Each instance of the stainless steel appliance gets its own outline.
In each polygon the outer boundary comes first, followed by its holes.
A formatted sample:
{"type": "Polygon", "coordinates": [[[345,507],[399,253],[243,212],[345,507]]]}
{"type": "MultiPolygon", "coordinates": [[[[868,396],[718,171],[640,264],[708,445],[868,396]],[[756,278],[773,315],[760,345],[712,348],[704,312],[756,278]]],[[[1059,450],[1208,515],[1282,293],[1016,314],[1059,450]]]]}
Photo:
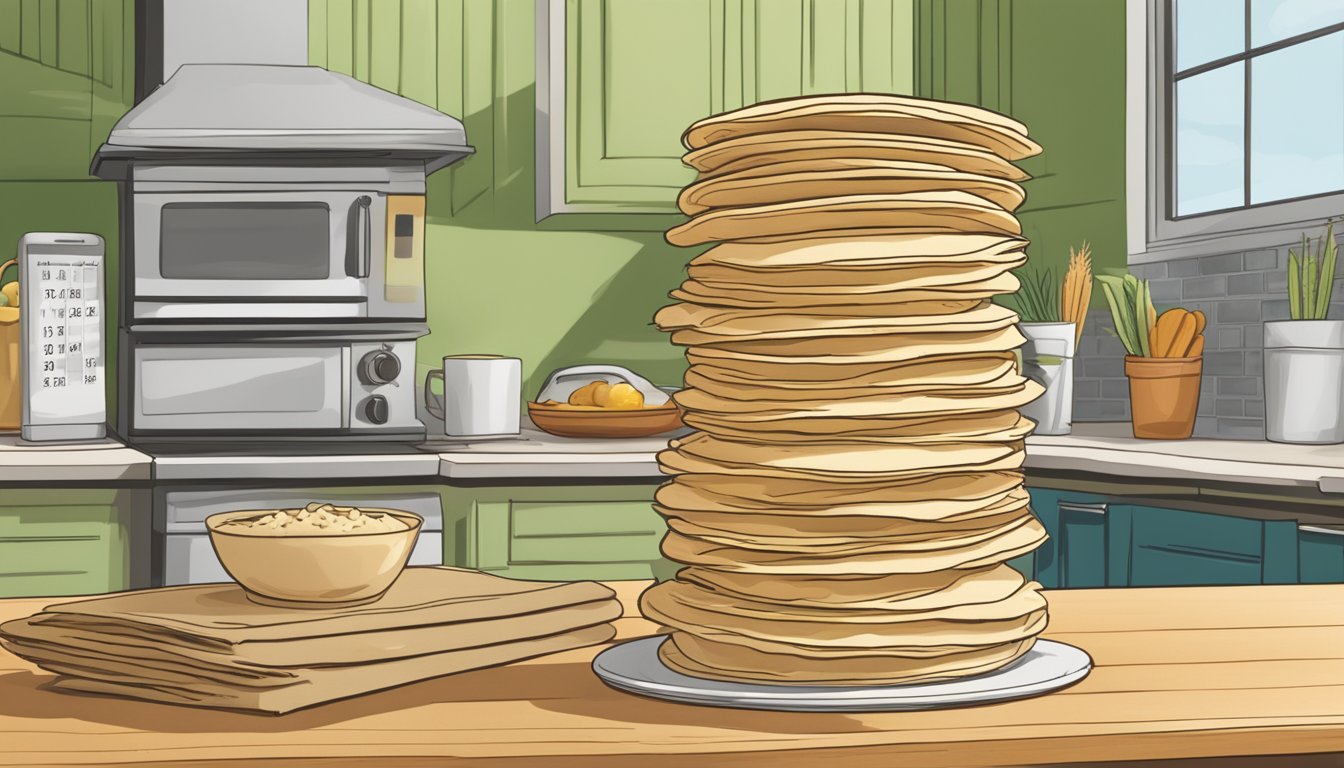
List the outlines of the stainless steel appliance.
{"type": "Polygon", "coordinates": [[[471,153],[461,122],[430,108],[322,68],[254,65],[186,65],[118,122],[93,160],[92,174],[120,182],[122,210],[120,389],[118,427],[130,439],[422,439],[425,427],[415,417],[415,340],[425,334],[425,176],[471,153]]]}
{"type": "Polygon", "coordinates": [[[248,509],[298,508],[315,500],[343,505],[400,509],[418,514],[425,521],[409,560],[410,565],[434,565],[443,563],[443,520],[440,495],[432,492],[401,492],[394,490],[368,489],[357,492],[294,488],[223,490],[217,489],[159,491],[163,511],[162,552],[161,585],[166,586],[231,580],[215,554],[204,525],[205,518],[214,513],[248,509]]]}

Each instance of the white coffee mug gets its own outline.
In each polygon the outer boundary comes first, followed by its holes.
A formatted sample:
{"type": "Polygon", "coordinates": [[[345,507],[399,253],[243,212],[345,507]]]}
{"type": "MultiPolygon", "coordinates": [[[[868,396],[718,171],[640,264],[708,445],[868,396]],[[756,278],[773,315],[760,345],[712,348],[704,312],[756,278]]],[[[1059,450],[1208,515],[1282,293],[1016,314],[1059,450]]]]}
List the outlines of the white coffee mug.
{"type": "Polygon", "coordinates": [[[431,415],[444,421],[444,433],[451,437],[482,437],[520,434],[521,359],[489,355],[458,355],[443,358],[442,369],[429,371],[425,379],[424,394],[426,408],[431,415]],[[440,396],[431,393],[430,384],[436,378],[443,382],[444,394],[440,396]]]}

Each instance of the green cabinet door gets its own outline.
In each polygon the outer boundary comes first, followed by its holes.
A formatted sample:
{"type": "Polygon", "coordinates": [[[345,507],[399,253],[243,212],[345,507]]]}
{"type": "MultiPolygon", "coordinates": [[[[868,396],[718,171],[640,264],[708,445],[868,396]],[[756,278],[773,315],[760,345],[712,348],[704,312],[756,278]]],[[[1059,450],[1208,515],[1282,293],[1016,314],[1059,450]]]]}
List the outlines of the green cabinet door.
{"type": "Polygon", "coordinates": [[[1164,586],[1290,583],[1297,580],[1298,552],[1295,522],[1258,520],[1216,514],[1136,505],[1114,505],[1110,511],[1107,532],[1109,583],[1116,586],[1164,586]]]}
{"type": "Polygon", "coordinates": [[[105,593],[131,587],[138,554],[139,566],[147,566],[150,514],[147,494],[143,492],[86,489],[70,490],[7,489],[0,498],[0,597],[49,596],[105,593]]]}
{"type": "Polygon", "coordinates": [[[450,488],[445,490],[445,563],[527,579],[554,580],[596,579],[601,580],[664,578],[675,568],[660,556],[659,546],[667,527],[651,505],[655,485],[625,485],[621,486],[562,486],[515,488],[450,488]]]}
{"type": "Polygon", "coordinates": [[[1030,488],[1032,510],[1046,529],[1049,539],[1034,552],[1034,578],[1047,588],[1106,586],[1105,513],[1105,498],[1094,494],[1036,488],[1030,488]]]}
{"type": "Polygon", "coordinates": [[[1298,575],[1300,583],[1344,583],[1344,528],[1308,526],[1301,526],[1298,530],[1299,560],[1299,571],[1298,575]]]}
{"type": "Polygon", "coordinates": [[[694,178],[694,172],[682,164],[681,132],[697,119],[757,102],[805,94],[860,91],[911,93],[913,89],[913,0],[869,0],[841,3],[824,0],[569,0],[549,18],[551,46],[563,46],[542,63],[539,74],[553,91],[550,103],[563,109],[563,125],[549,125],[551,173],[563,175],[563,186],[551,182],[552,191],[563,190],[563,200],[550,199],[549,212],[626,212],[675,213],[677,192],[694,178]],[[563,65],[563,73],[546,71],[563,65]]]}

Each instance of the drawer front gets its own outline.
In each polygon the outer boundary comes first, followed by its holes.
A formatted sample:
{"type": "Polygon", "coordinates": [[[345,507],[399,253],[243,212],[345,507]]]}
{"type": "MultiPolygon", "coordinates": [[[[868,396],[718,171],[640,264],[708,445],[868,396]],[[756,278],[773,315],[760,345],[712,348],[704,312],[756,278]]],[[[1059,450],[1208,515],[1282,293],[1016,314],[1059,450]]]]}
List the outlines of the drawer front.
{"type": "Polygon", "coordinates": [[[1061,502],[1058,508],[1059,519],[1058,548],[1059,555],[1058,586],[1065,588],[1092,588],[1108,586],[1107,557],[1107,526],[1110,506],[1104,503],[1070,500],[1061,502]]]}
{"type": "MultiPolygon", "coordinates": [[[[0,505],[0,596],[55,596],[99,593],[128,587],[128,542],[116,504],[117,495],[115,491],[80,490],[14,490],[7,493],[0,505]]],[[[148,509],[140,510],[148,518],[148,509]]]]}
{"type": "Polygon", "coordinates": [[[1106,499],[1094,494],[1049,489],[1029,488],[1032,510],[1045,528],[1049,537],[1034,553],[1034,578],[1047,588],[1061,588],[1069,586],[1102,586],[1104,582],[1096,583],[1096,574],[1088,572],[1099,564],[1104,568],[1105,560],[1104,542],[1098,542],[1095,521],[1086,516],[1060,511],[1073,506],[1102,504],[1106,499]]]}
{"type": "Polygon", "coordinates": [[[107,535],[91,534],[86,535],[15,537],[0,538],[0,595],[7,597],[73,595],[98,593],[121,587],[111,575],[113,556],[107,535]]]}
{"type": "Polygon", "coordinates": [[[594,580],[644,579],[667,575],[675,569],[662,557],[658,547],[666,530],[664,522],[651,506],[655,484],[610,486],[555,486],[524,488],[450,488],[445,492],[444,563],[490,571],[515,578],[546,580],[594,580]]]}
{"type": "Polygon", "coordinates": [[[1129,586],[1164,586],[1258,584],[1264,583],[1264,522],[1215,514],[1137,506],[1131,506],[1130,513],[1128,545],[1129,565],[1129,586]]]}
{"type": "Polygon", "coordinates": [[[1299,529],[1299,580],[1303,583],[1344,583],[1344,530],[1336,528],[1325,528],[1304,526],[1299,529]]]}
{"type": "MultiPolygon", "coordinates": [[[[646,500],[604,502],[512,502],[509,506],[509,565],[537,564],[645,562],[658,557],[658,544],[665,531],[665,524],[646,500]]],[[[482,516],[503,511],[482,506],[482,516]]]]}

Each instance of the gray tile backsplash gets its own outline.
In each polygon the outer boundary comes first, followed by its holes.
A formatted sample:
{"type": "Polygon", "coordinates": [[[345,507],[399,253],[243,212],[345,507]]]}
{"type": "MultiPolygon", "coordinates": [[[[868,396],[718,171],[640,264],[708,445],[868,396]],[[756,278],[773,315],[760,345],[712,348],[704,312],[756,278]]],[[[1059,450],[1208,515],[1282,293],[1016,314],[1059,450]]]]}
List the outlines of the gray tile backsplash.
{"type": "MultiPolygon", "coordinates": [[[[1175,305],[1204,311],[1208,319],[1203,379],[1195,435],[1236,439],[1264,439],[1263,362],[1263,321],[1288,318],[1286,287],[1287,247],[1185,259],[1130,267],[1136,277],[1149,280],[1153,299],[1159,311],[1175,305]]],[[[1128,420],[1129,416],[1128,385],[1123,369],[1124,348],[1113,335],[1110,313],[1099,295],[1090,310],[1075,366],[1075,422],[1128,420]]],[[[1331,317],[1344,317],[1344,305],[1332,306],[1331,317]]],[[[1344,300],[1344,279],[1336,283],[1336,295],[1344,300]]]]}

